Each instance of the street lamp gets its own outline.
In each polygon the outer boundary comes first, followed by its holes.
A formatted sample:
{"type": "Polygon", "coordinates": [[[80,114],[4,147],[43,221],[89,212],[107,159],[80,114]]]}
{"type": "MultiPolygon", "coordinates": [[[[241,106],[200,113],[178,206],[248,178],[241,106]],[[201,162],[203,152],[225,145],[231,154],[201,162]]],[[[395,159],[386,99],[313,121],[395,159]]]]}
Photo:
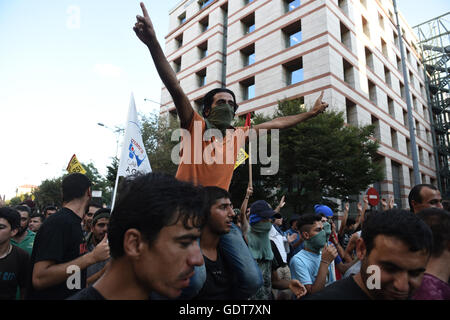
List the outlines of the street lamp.
{"type": "Polygon", "coordinates": [[[117,126],[115,126],[115,129],[109,127],[104,124],[99,122],[97,125],[104,127],[108,129],[117,134],[116,141],[116,153],[115,157],[117,158],[118,154],[118,150],[119,138],[121,133],[124,132],[125,129],[121,128],[117,126]]]}

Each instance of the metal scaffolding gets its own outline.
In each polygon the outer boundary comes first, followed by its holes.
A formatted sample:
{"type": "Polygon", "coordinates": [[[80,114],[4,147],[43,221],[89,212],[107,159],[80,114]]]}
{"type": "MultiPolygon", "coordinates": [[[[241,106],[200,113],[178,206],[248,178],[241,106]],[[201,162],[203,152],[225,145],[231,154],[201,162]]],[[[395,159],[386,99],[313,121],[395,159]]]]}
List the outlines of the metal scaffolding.
{"type": "Polygon", "coordinates": [[[449,167],[450,145],[450,119],[449,115],[450,111],[450,31],[450,11],[448,13],[425,22],[413,28],[416,32],[419,38],[418,46],[420,47],[421,51],[424,70],[428,104],[431,108],[428,108],[430,121],[433,128],[432,133],[436,166],[438,186],[444,199],[450,199],[450,172],[449,167]]]}

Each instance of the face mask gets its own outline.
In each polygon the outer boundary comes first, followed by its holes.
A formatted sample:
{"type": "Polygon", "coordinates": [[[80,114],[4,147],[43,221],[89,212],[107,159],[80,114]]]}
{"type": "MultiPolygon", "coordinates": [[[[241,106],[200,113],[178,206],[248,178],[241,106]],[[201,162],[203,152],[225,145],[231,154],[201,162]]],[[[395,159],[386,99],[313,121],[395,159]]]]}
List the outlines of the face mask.
{"type": "Polygon", "coordinates": [[[313,237],[308,240],[305,240],[305,247],[316,253],[319,253],[322,248],[324,247],[327,242],[327,236],[325,230],[322,230],[317,234],[313,237]]]}
{"type": "Polygon", "coordinates": [[[327,222],[324,222],[323,225],[323,230],[324,230],[326,234],[326,238],[328,239],[332,232],[331,228],[331,224],[327,222]]]}
{"type": "Polygon", "coordinates": [[[252,225],[251,224],[252,231],[259,233],[268,233],[271,229],[272,224],[269,220],[269,222],[259,222],[252,225]]]}
{"type": "Polygon", "coordinates": [[[234,110],[229,104],[220,104],[211,109],[210,113],[205,120],[207,125],[207,129],[215,128],[221,131],[223,135],[225,135],[226,129],[230,128],[232,120],[233,120],[235,115],[234,110]]]}

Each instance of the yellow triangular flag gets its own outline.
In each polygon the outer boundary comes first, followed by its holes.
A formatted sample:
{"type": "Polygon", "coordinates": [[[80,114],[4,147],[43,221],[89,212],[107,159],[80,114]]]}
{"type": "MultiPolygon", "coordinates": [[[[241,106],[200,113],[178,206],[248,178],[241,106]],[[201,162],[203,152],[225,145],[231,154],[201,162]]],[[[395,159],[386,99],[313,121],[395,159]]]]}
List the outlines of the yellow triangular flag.
{"type": "Polygon", "coordinates": [[[240,165],[245,162],[245,160],[249,158],[249,156],[242,147],[239,151],[235,165],[234,170],[240,165]]]}
{"type": "Polygon", "coordinates": [[[71,159],[67,167],[67,171],[70,173],[79,173],[86,174],[86,170],[82,167],[81,163],[77,160],[76,155],[74,154],[71,159]]]}

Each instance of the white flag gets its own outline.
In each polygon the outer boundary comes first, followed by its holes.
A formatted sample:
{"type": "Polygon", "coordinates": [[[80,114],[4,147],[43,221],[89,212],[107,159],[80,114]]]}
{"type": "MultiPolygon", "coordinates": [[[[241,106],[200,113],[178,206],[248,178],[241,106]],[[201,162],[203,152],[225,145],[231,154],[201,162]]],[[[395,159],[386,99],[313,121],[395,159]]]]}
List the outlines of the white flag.
{"type": "Polygon", "coordinates": [[[114,204],[119,176],[127,177],[138,172],[144,173],[148,173],[152,171],[148,157],[143,144],[141,131],[137,117],[137,113],[133,93],[131,95],[124,141],[121,153],[112,202],[112,208],[114,204]]]}

